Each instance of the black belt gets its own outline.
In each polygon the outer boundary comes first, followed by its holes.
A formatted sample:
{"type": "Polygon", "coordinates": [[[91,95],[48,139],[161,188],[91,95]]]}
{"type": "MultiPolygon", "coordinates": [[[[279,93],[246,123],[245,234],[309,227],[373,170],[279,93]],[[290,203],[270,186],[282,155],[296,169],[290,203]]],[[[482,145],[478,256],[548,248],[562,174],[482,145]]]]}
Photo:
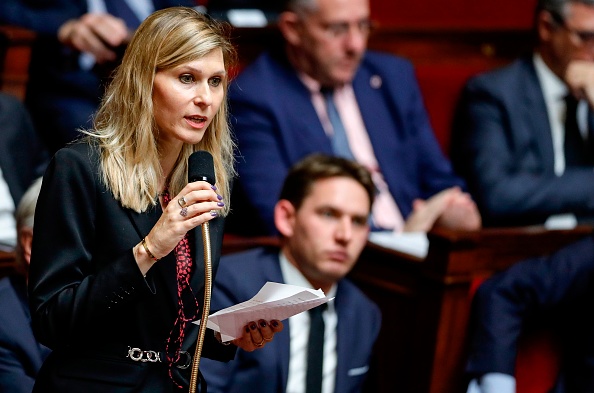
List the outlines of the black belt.
{"type": "MultiPolygon", "coordinates": [[[[127,351],[126,357],[136,362],[165,363],[167,362],[167,356],[165,352],[166,351],[143,350],[137,347],[133,348],[129,346],[127,351]]],[[[180,369],[185,369],[189,368],[192,363],[192,356],[189,352],[185,351],[180,351],[180,356],[178,361],[176,361],[173,365],[180,369]]]]}

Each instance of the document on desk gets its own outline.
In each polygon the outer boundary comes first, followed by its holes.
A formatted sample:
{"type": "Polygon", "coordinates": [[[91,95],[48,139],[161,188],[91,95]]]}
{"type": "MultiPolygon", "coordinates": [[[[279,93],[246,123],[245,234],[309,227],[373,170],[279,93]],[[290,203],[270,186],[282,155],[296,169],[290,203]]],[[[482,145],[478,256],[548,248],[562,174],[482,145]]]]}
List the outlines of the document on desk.
{"type": "MultiPolygon", "coordinates": [[[[207,327],[221,333],[222,342],[230,341],[242,335],[244,326],[249,322],[263,319],[267,321],[275,319],[282,320],[327,302],[334,298],[327,298],[321,289],[315,290],[309,288],[273,282],[267,282],[252,299],[227,308],[210,315],[207,323],[207,327]]],[[[193,322],[199,324],[200,320],[193,322]]]]}
{"type": "Polygon", "coordinates": [[[425,232],[407,232],[396,234],[392,232],[371,232],[369,236],[369,241],[378,245],[414,256],[423,259],[427,256],[429,246],[429,242],[425,232]]]}

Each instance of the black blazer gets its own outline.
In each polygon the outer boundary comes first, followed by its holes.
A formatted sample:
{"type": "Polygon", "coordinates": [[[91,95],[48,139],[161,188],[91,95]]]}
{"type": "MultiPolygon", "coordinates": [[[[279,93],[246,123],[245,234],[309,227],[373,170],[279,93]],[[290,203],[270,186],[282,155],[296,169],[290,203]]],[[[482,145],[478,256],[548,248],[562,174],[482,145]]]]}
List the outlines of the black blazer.
{"type": "MultiPolygon", "coordinates": [[[[135,362],[126,357],[129,346],[147,350],[163,351],[177,313],[177,295],[175,257],[172,253],[161,260],[143,277],[134,260],[132,249],[150,230],[162,213],[159,205],[141,214],[122,207],[101,181],[99,163],[99,150],[85,143],[78,143],[60,150],[51,161],[45,174],[35,216],[35,232],[30,271],[30,302],[34,329],[41,342],[54,350],[44,364],[37,379],[35,391],[52,392],[166,392],[172,390],[165,363],[135,362]]],[[[202,305],[204,280],[202,232],[194,229],[191,234],[196,262],[191,284],[197,298],[202,305]]],[[[224,360],[233,359],[235,348],[219,345],[211,331],[207,331],[203,356],[224,360]]],[[[213,271],[218,267],[223,233],[223,218],[216,218],[210,222],[213,271]]],[[[194,353],[198,327],[189,322],[183,347],[194,353]]],[[[184,376],[189,380],[190,367],[184,376]]]]}

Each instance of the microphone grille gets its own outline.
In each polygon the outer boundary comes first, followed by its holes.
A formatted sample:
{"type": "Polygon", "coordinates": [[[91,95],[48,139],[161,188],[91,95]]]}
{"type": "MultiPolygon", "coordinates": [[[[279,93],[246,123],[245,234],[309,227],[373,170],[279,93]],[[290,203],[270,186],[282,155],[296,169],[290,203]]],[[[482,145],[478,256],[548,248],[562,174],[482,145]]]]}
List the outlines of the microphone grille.
{"type": "Polygon", "coordinates": [[[213,185],[215,184],[215,175],[213,158],[209,151],[200,150],[195,152],[190,155],[188,163],[188,182],[201,181],[205,181],[213,185]]]}

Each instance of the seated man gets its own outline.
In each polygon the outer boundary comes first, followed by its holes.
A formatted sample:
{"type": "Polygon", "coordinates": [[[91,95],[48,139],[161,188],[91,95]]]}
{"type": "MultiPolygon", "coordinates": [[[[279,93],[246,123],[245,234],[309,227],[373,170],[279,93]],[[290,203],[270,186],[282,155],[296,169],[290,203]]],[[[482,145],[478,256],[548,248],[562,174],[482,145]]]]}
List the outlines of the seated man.
{"type": "MultiPolygon", "coordinates": [[[[381,319],[379,308],[345,277],[351,270],[365,245],[369,229],[368,219],[374,194],[374,186],[369,173],[363,166],[342,158],[322,155],[311,155],[295,165],[288,175],[274,210],[275,222],[280,234],[280,248],[260,248],[223,257],[213,286],[212,309],[217,310],[248,300],[268,281],[283,283],[323,290],[326,295],[335,298],[322,313],[325,325],[323,347],[323,391],[341,393],[361,391],[369,366],[373,347],[380,331],[381,319]]],[[[289,318],[289,323],[263,350],[251,352],[238,351],[235,360],[225,363],[201,360],[200,369],[208,385],[208,392],[304,392],[307,365],[313,362],[307,354],[310,330],[310,316],[305,312],[289,318]]]]}
{"type": "Polygon", "coordinates": [[[239,154],[237,162],[239,177],[234,188],[234,211],[228,219],[228,231],[250,235],[275,233],[273,211],[283,180],[291,166],[306,155],[316,152],[344,156],[365,165],[371,172],[378,192],[372,216],[372,228],[399,232],[405,230],[427,231],[435,225],[472,230],[480,227],[481,220],[474,203],[464,191],[465,183],[453,173],[450,163],[441,151],[431,128],[412,65],[404,59],[366,50],[368,36],[371,28],[369,0],[285,0],[284,11],[279,15],[278,26],[284,38],[284,48],[266,53],[242,71],[230,88],[231,119],[238,142],[239,154]]]}
{"type": "Polygon", "coordinates": [[[78,128],[90,128],[92,116],[98,107],[106,80],[123,53],[122,49],[131,39],[130,30],[134,30],[144,18],[157,9],[180,5],[192,6],[196,2],[189,0],[47,0],[43,1],[1,0],[0,5],[0,22],[9,23],[31,29],[38,34],[32,50],[26,101],[36,128],[51,154],[80,136],[78,128]]]}
{"type": "Polygon", "coordinates": [[[594,116],[591,109],[594,105],[594,0],[538,0],[534,25],[538,40],[533,56],[520,59],[501,69],[489,72],[471,79],[464,88],[455,118],[452,134],[451,157],[456,171],[466,179],[470,192],[478,203],[485,226],[505,226],[543,224],[549,217],[563,215],[572,222],[594,223],[594,116]]]}
{"type": "Polygon", "coordinates": [[[8,94],[0,93],[0,249],[6,249],[10,250],[15,247],[17,235],[15,229],[14,215],[15,209],[26,190],[36,178],[42,175],[48,162],[49,157],[35,131],[29,114],[22,103],[15,97],[8,94]]]}
{"type": "Polygon", "coordinates": [[[34,212],[41,185],[41,178],[38,178],[22,197],[16,213],[18,240],[15,252],[17,271],[13,275],[0,279],[0,392],[30,393],[33,388],[35,378],[45,358],[51,352],[48,348],[38,343],[33,334],[31,326],[26,285],[31,252],[34,212]]]}
{"type": "Polygon", "coordinates": [[[594,303],[594,237],[590,236],[560,250],[548,257],[536,258],[520,262],[487,280],[480,285],[473,299],[470,330],[470,352],[466,370],[472,379],[467,393],[515,393],[515,373],[518,339],[528,324],[538,321],[543,326],[554,331],[562,349],[559,374],[553,393],[585,393],[594,391],[594,320],[590,311],[594,303]]]}

